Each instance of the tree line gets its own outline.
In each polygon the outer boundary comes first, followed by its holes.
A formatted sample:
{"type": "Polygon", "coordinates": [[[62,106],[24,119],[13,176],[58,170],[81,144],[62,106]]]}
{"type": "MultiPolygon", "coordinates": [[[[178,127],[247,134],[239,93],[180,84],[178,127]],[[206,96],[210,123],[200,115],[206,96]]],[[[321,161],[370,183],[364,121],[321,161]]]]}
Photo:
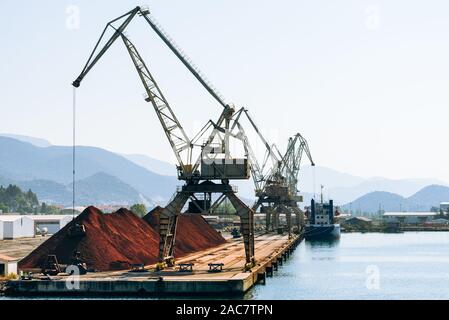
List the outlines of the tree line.
{"type": "Polygon", "coordinates": [[[5,213],[18,213],[23,214],[27,213],[42,214],[57,214],[60,210],[56,206],[48,205],[44,202],[40,204],[36,194],[29,190],[25,192],[21,190],[18,186],[10,184],[6,187],[0,185],[0,212],[5,213]]]}

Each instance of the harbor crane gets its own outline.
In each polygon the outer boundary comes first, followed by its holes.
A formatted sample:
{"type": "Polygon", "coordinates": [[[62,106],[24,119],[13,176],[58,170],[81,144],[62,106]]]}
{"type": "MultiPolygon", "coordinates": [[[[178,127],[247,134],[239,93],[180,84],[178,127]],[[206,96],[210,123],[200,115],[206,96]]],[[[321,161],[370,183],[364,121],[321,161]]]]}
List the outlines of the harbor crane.
{"type": "Polygon", "coordinates": [[[188,213],[203,213],[211,212],[216,208],[227,198],[236,210],[236,215],[240,217],[245,253],[246,262],[245,269],[251,268],[255,262],[254,251],[254,211],[241,201],[236,194],[236,188],[230,184],[230,180],[243,179],[249,179],[251,167],[247,152],[240,158],[232,157],[229,146],[230,140],[236,138],[231,132],[231,128],[235,128],[236,115],[234,106],[225,102],[223,98],[156,21],[147,8],[137,7],[120,17],[108,22],[80,74],[72,84],[75,88],[79,87],[84,78],[116,40],[120,38],[123,42],[144,87],[146,93],[145,100],[152,105],[177,160],[177,175],[184,183],[175,193],[160,215],[159,236],[160,234],[158,269],[174,265],[174,246],[176,235],[178,216],[188,201],[188,213]],[[135,16],[141,16],[183,64],[222,107],[223,109],[216,121],[209,120],[203,128],[191,139],[188,136],[136,47],[123,32],[135,16]],[[109,29],[113,29],[113,34],[100,49],[100,45],[109,29]],[[114,26],[119,21],[123,21],[118,27],[114,26]]]}
{"type": "Polygon", "coordinates": [[[314,165],[307,141],[302,135],[298,133],[289,138],[286,151],[283,156],[275,144],[269,144],[266,138],[264,137],[247,109],[241,108],[236,114],[234,125],[231,129],[232,134],[242,140],[247,154],[251,163],[251,173],[255,188],[255,194],[257,199],[252,208],[255,213],[260,206],[261,212],[266,214],[266,230],[275,229],[279,228],[279,213],[285,213],[287,222],[287,229],[290,234],[292,227],[291,217],[294,213],[296,220],[296,225],[300,230],[304,224],[304,214],[299,208],[297,203],[303,201],[302,196],[298,195],[298,176],[303,155],[305,152],[313,167],[314,165]],[[265,147],[265,154],[263,162],[260,164],[252,149],[245,131],[240,119],[244,114],[265,147]],[[236,134],[233,130],[235,127],[239,130],[236,134]]]}
{"type": "Polygon", "coordinates": [[[289,138],[285,154],[281,155],[276,145],[273,145],[269,153],[273,158],[274,165],[269,174],[265,177],[261,186],[255,190],[257,199],[252,208],[255,212],[260,207],[262,213],[266,213],[266,231],[279,229],[279,216],[282,212],[286,214],[287,230],[289,234],[292,229],[292,214],[295,214],[295,224],[299,232],[304,225],[304,214],[298,206],[298,202],[303,202],[302,196],[298,194],[298,176],[302,158],[305,152],[312,166],[315,165],[313,161],[307,141],[298,133],[289,138]]]}

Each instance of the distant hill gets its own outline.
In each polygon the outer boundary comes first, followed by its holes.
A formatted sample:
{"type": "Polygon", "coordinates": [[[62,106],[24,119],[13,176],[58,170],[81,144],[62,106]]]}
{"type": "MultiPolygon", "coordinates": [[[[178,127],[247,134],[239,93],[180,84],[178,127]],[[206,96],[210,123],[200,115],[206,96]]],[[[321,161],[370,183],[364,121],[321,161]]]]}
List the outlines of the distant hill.
{"type": "Polygon", "coordinates": [[[175,176],[177,175],[176,166],[167,162],[156,159],[145,155],[137,154],[122,154],[122,156],[140,166],[150,171],[160,174],[160,175],[175,176]]]}
{"type": "Polygon", "coordinates": [[[429,209],[433,206],[438,207],[441,202],[445,202],[449,201],[449,188],[445,186],[437,185],[431,185],[422,189],[410,197],[409,196],[408,201],[416,206],[424,206],[429,209]]]}
{"type": "Polygon", "coordinates": [[[368,193],[378,191],[383,191],[391,193],[395,193],[404,197],[409,197],[426,186],[436,184],[441,185],[445,185],[446,183],[437,179],[428,178],[430,179],[390,179],[378,177],[372,178],[364,178],[343,173],[337,171],[332,169],[318,166],[314,169],[310,166],[306,166],[301,169],[299,176],[299,189],[307,193],[313,193],[313,187],[315,183],[315,192],[319,193],[321,184],[325,186],[324,193],[326,198],[332,198],[338,204],[343,204],[354,200],[368,193]]]}
{"type": "MultiPolygon", "coordinates": [[[[70,184],[72,177],[72,151],[71,147],[58,146],[40,147],[14,139],[0,136],[0,176],[16,181],[24,181],[43,180],[52,181],[64,185],[70,184]]],[[[178,182],[177,178],[157,174],[142,167],[121,156],[103,149],[92,147],[78,146],[76,150],[77,154],[76,169],[76,178],[80,180],[90,177],[100,172],[113,176],[130,186],[149,199],[159,201],[168,199],[173,193],[178,182]]]]}
{"type": "Polygon", "coordinates": [[[3,133],[4,134],[0,134],[0,136],[8,137],[11,138],[24,142],[26,142],[38,147],[47,147],[51,146],[51,143],[48,141],[44,139],[38,138],[22,135],[13,134],[3,133]]]}
{"type": "Polygon", "coordinates": [[[438,185],[431,185],[426,187],[425,187],[409,197],[404,197],[400,195],[393,193],[377,191],[369,193],[351,202],[344,205],[343,209],[348,210],[351,208],[353,212],[358,211],[369,213],[376,213],[380,208],[385,211],[429,211],[433,206],[438,207],[441,202],[449,201],[449,187],[438,185]]]}
{"type": "MultiPolygon", "coordinates": [[[[76,181],[76,204],[85,206],[92,205],[116,204],[131,205],[137,203],[142,203],[151,208],[155,203],[127,184],[117,178],[102,172],[83,179],[76,181]]],[[[67,206],[72,204],[72,183],[66,185],[48,180],[13,181],[0,178],[0,184],[5,186],[11,183],[17,185],[24,190],[33,190],[37,195],[40,202],[62,204],[67,206]]]]}
{"type": "Polygon", "coordinates": [[[406,210],[406,199],[400,195],[388,192],[380,191],[374,191],[376,192],[371,192],[358,198],[350,203],[343,206],[344,210],[351,210],[355,212],[359,211],[367,213],[375,213],[382,209],[386,211],[397,211],[406,210]]]}
{"type": "Polygon", "coordinates": [[[313,192],[314,184],[316,189],[319,191],[320,185],[324,185],[327,189],[342,188],[349,188],[354,187],[366,180],[364,178],[349,174],[340,172],[326,167],[318,166],[313,167],[309,165],[306,165],[301,168],[298,178],[300,182],[299,186],[301,190],[308,192],[313,192]]]}
{"type": "Polygon", "coordinates": [[[30,189],[37,194],[39,201],[44,202],[51,204],[60,204],[68,206],[72,203],[72,192],[67,186],[53,181],[40,179],[24,181],[15,181],[14,183],[23,189],[26,190],[30,189]]]}
{"type": "MultiPolygon", "coordinates": [[[[99,172],[87,178],[77,181],[76,185],[77,195],[77,203],[82,205],[95,204],[126,204],[131,205],[137,203],[142,203],[149,207],[155,205],[150,200],[146,199],[143,195],[133,188],[119,179],[115,177],[102,172],[99,172]]],[[[71,193],[73,184],[68,187],[71,193]]]]}

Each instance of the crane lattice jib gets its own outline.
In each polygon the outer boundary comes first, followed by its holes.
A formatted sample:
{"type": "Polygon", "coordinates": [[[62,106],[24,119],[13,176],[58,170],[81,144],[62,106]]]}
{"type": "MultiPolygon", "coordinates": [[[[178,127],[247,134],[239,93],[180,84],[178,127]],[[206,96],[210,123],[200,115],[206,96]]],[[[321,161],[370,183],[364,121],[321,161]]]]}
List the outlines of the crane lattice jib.
{"type": "Polygon", "coordinates": [[[81,82],[91,69],[124,31],[136,15],[143,16],[150,26],[168,47],[187,68],[201,84],[223,107],[228,106],[224,98],[195,65],[192,61],[174,41],[162,27],[156,22],[155,18],[151,16],[149,10],[138,6],[132,10],[108,22],[103,31],[82,71],[75,81],[72,83],[75,87],[79,87],[81,82]],[[97,52],[97,50],[109,26],[115,30],[112,36],[107,41],[103,47],[97,52]],[[113,23],[125,18],[122,24],[117,28],[113,28],[113,23]]]}
{"type": "Polygon", "coordinates": [[[277,149],[274,144],[270,145],[259,129],[255,122],[249,114],[248,110],[244,108],[240,108],[236,113],[231,131],[231,133],[236,126],[238,129],[238,138],[243,141],[244,149],[250,160],[251,164],[251,171],[256,191],[256,192],[264,190],[266,182],[273,176],[274,168],[278,166],[281,156],[277,156],[275,152],[277,149]],[[240,122],[240,118],[242,114],[244,114],[259,137],[264,145],[266,150],[266,153],[264,157],[264,161],[260,164],[252,148],[243,126],[240,122]],[[270,166],[268,172],[266,173],[267,166],[270,166]],[[269,160],[271,160],[271,166],[268,164],[269,160]]]}
{"type": "MultiPolygon", "coordinates": [[[[72,83],[74,87],[79,87],[82,81],[87,74],[119,37],[123,39],[146,90],[147,95],[146,100],[152,103],[155,110],[166,134],[180,166],[182,172],[181,175],[189,175],[193,172],[198,169],[201,161],[201,154],[192,164],[192,151],[193,145],[185,133],[183,129],[157,85],[135,47],[124,34],[124,31],[136,15],[143,16],[150,26],[169,48],[203,86],[224,108],[216,123],[217,126],[221,126],[231,118],[234,111],[233,107],[227,104],[222,96],[213,86],[182,50],[163,29],[150,14],[149,10],[139,7],[134,8],[134,9],[107,23],[87,61],[79,76],[72,83]],[[105,37],[107,29],[111,27],[114,31],[112,35],[100,49],[100,45],[105,37]],[[121,19],[125,19],[118,27],[114,27],[114,24],[121,19]],[[183,152],[188,154],[183,157],[181,155],[183,152]]],[[[214,140],[217,135],[217,131],[213,130],[210,134],[205,145],[209,145],[214,140]]]]}
{"type": "Polygon", "coordinates": [[[156,82],[136,48],[128,38],[122,34],[122,38],[146,91],[147,96],[145,100],[152,104],[167,137],[178,161],[182,174],[187,175],[191,174],[185,165],[191,162],[191,149],[192,145],[190,140],[184,130],[156,82]],[[184,152],[186,155],[184,159],[181,157],[184,152]]]}
{"type": "Polygon", "coordinates": [[[243,143],[244,149],[250,161],[251,165],[251,176],[252,176],[256,191],[262,189],[263,185],[264,178],[262,170],[259,164],[251,146],[248,138],[244,130],[242,125],[236,119],[235,123],[238,128],[238,137],[243,143]]]}
{"type": "Polygon", "coordinates": [[[288,144],[286,152],[283,158],[282,163],[281,171],[286,179],[289,190],[292,194],[296,194],[297,190],[298,176],[303,153],[305,152],[310,161],[312,166],[314,166],[314,164],[307,141],[299,133],[294,136],[290,138],[288,144]]]}

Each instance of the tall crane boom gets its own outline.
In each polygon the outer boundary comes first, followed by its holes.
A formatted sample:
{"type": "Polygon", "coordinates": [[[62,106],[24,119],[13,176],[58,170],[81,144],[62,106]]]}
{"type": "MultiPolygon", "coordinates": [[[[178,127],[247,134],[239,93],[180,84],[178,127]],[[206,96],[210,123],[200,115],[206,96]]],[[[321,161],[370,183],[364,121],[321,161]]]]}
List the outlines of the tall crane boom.
{"type": "Polygon", "coordinates": [[[145,88],[147,96],[145,99],[147,102],[151,102],[172,148],[179,164],[179,174],[190,175],[189,167],[185,165],[191,162],[192,143],[191,142],[163,94],[139,53],[134,45],[127,37],[122,34],[121,36],[141,80],[145,88]],[[188,151],[184,160],[181,155],[184,151],[188,151]]]}
{"type": "Polygon", "coordinates": [[[141,7],[137,7],[132,10],[128,12],[119,17],[114,19],[107,23],[102,33],[79,76],[77,78],[72,84],[75,87],[79,87],[81,82],[87,74],[92,68],[112,45],[123,33],[126,28],[136,15],[138,13],[141,11],[141,7]],[[115,30],[113,34],[99,52],[95,54],[105,34],[109,27],[115,30]],[[126,17],[125,21],[117,28],[113,27],[113,23],[123,18],[126,17]]]}
{"type": "MultiPolygon", "coordinates": [[[[135,47],[124,34],[125,29],[129,25],[136,15],[144,17],[145,20],[168,47],[209,93],[224,107],[216,123],[218,127],[225,125],[225,129],[229,128],[230,121],[234,112],[234,108],[226,103],[221,95],[211,84],[174,41],[163,29],[150,14],[149,10],[138,6],[132,10],[107,23],[87,61],[83,69],[72,85],[75,87],[79,87],[82,81],[100,59],[119,37],[122,38],[145,88],[147,96],[145,100],[152,103],[166,135],[178,161],[178,175],[180,179],[186,180],[191,178],[193,173],[198,171],[201,161],[201,155],[192,163],[192,151],[193,145],[191,140],[187,136],[183,128],[173,112],[143,60],[135,47]],[[105,37],[107,29],[111,27],[114,31],[112,35],[100,49],[100,45],[105,37]],[[125,19],[117,28],[113,25],[121,19],[125,19]]],[[[209,136],[205,144],[208,145],[217,137],[215,129],[209,136]]],[[[222,143],[224,150],[227,149],[228,141],[225,139],[222,143]]]]}
{"type": "Polygon", "coordinates": [[[160,25],[160,24],[156,22],[155,18],[150,15],[149,10],[142,14],[142,15],[151,27],[162,40],[178,58],[195,77],[208,92],[224,107],[227,105],[222,96],[218,91],[205,77],[197,67],[193,64],[191,60],[174,41],[164,30],[160,25]]]}
{"type": "Polygon", "coordinates": [[[108,22],[103,31],[82,71],[75,81],[71,84],[76,87],[79,87],[81,82],[91,69],[112,45],[118,37],[122,35],[126,28],[134,18],[137,15],[144,17],[144,18],[155,32],[184,65],[202,85],[225,109],[227,105],[222,95],[218,91],[206,78],[168,34],[163,29],[150,14],[150,11],[146,8],[137,6],[132,10],[108,22]],[[106,32],[109,27],[115,30],[113,34],[102,48],[96,53],[99,46],[106,32]],[[120,26],[116,28],[112,24],[126,17],[125,21],[120,26]]]}

